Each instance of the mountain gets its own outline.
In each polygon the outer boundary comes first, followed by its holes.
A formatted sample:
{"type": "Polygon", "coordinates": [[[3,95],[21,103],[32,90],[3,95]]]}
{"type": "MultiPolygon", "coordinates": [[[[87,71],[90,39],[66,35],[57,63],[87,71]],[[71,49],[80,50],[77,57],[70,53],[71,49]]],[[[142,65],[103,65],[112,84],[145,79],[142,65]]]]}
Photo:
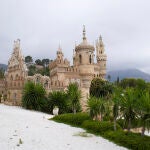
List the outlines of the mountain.
{"type": "Polygon", "coordinates": [[[113,82],[117,80],[117,78],[118,76],[121,81],[123,78],[141,78],[148,82],[150,82],[150,74],[143,72],[137,69],[128,69],[124,70],[120,70],[108,71],[107,74],[107,78],[109,74],[111,78],[111,79],[109,80],[113,82]]]}
{"type": "Polygon", "coordinates": [[[2,67],[5,71],[7,69],[7,65],[5,64],[0,64],[0,70],[2,67]]]}

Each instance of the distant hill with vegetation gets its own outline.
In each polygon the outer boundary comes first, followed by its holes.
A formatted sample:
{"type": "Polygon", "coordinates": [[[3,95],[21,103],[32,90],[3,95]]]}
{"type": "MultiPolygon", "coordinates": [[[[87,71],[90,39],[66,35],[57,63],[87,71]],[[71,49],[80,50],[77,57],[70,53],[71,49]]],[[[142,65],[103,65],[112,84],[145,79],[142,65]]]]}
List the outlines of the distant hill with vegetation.
{"type": "Polygon", "coordinates": [[[5,64],[0,64],[0,69],[2,69],[6,70],[7,69],[7,65],[5,64]]]}
{"type": "Polygon", "coordinates": [[[121,80],[124,78],[141,78],[148,82],[150,82],[150,74],[143,72],[137,69],[126,69],[124,70],[118,70],[108,71],[107,73],[107,77],[106,75],[107,79],[108,79],[113,82],[117,80],[118,76],[120,81],[121,80]]]}

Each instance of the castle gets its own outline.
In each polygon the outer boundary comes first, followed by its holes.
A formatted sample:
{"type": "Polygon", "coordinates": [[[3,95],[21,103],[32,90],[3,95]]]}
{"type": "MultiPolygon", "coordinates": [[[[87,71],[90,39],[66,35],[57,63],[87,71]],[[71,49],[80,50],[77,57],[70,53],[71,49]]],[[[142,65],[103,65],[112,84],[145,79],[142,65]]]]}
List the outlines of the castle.
{"type": "Polygon", "coordinates": [[[85,26],[83,29],[83,40],[79,45],[75,46],[75,49],[73,53],[73,65],[71,66],[69,61],[65,58],[62,50],[60,46],[59,47],[56,54],[56,59],[49,64],[50,72],[50,77],[46,76],[43,76],[39,74],[35,74],[34,76],[28,76],[28,70],[23,56],[21,52],[20,44],[20,40],[14,41],[14,46],[12,55],[8,62],[8,66],[7,70],[5,74],[5,86],[7,95],[7,99],[5,103],[13,105],[20,105],[22,96],[23,89],[25,82],[30,81],[34,82],[35,84],[37,83],[41,83],[48,93],[55,90],[61,90],[65,91],[70,82],[76,82],[78,85],[80,89],[82,94],[81,105],[83,110],[85,110],[86,106],[87,99],[89,96],[89,90],[91,82],[94,77],[98,77],[104,79],[106,74],[106,59],[107,57],[105,53],[103,41],[101,35],[99,38],[96,42],[96,63],[94,62],[95,54],[94,55],[95,50],[94,46],[89,44],[87,40],[86,35],[85,26]]]}

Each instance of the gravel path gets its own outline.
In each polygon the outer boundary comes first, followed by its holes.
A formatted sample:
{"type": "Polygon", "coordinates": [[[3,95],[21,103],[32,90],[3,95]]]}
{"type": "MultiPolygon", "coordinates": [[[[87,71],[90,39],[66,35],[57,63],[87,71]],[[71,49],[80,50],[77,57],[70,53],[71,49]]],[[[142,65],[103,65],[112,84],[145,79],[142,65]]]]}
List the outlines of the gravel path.
{"type": "Polygon", "coordinates": [[[86,131],[82,129],[68,126],[68,125],[58,123],[51,121],[47,120],[53,116],[44,113],[25,110],[21,108],[13,106],[8,106],[1,104],[0,105],[0,150],[99,150],[125,150],[125,148],[116,145],[100,137],[95,136],[91,134],[85,134],[87,137],[80,136],[79,134],[81,134],[86,131]]]}

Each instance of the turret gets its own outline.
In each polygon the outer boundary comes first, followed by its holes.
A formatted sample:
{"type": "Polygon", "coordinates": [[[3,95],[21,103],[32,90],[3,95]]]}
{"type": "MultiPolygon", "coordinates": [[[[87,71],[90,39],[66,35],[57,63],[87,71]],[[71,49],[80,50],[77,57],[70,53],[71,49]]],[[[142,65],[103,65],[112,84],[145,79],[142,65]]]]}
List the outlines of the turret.
{"type": "Polygon", "coordinates": [[[86,65],[93,64],[94,62],[94,46],[89,44],[86,37],[86,33],[85,26],[83,26],[83,41],[77,46],[75,46],[75,55],[74,59],[75,57],[75,62],[74,64],[78,66],[79,65],[86,65]]]}
{"type": "Polygon", "coordinates": [[[57,59],[59,60],[63,60],[64,55],[63,54],[61,46],[59,45],[57,52],[57,59]]]}
{"type": "Polygon", "coordinates": [[[101,72],[103,75],[104,77],[106,73],[106,63],[107,57],[105,53],[104,45],[102,39],[101,35],[98,40],[96,42],[96,55],[97,63],[100,67],[101,72]]]}

